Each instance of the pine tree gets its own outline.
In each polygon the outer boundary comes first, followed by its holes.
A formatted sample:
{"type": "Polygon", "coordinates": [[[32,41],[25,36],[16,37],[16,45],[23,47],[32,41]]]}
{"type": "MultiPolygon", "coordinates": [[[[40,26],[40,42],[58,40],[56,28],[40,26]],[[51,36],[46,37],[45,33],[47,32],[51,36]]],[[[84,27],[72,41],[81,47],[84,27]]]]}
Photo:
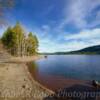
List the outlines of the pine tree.
{"type": "Polygon", "coordinates": [[[15,40],[14,39],[14,35],[11,27],[8,27],[8,28],[5,32],[1,40],[2,40],[3,43],[8,51],[9,52],[12,54],[14,54],[14,50],[13,52],[15,40]]]}

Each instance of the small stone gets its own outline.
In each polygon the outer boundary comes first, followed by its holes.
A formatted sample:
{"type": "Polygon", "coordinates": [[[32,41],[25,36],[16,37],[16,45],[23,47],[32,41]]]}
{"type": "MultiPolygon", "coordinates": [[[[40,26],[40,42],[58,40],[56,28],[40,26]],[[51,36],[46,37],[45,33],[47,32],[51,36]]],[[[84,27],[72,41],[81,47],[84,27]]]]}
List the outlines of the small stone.
{"type": "Polygon", "coordinates": [[[27,86],[23,85],[22,88],[25,88],[27,86]]]}

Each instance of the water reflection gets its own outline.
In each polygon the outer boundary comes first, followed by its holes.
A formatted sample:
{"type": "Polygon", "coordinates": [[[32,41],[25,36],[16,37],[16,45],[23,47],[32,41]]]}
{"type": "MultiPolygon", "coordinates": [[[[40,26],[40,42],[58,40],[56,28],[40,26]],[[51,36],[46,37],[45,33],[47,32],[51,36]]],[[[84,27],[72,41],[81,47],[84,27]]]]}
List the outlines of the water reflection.
{"type": "Polygon", "coordinates": [[[48,75],[53,76],[51,75],[56,76],[61,76],[67,78],[77,79],[88,80],[100,80],[100,56],[98,55],[51,55],[47,57],[49,58],[45,59],[46,58],[36,61],[36,63],[38,67],[38,71],[40,75],[44,75],[44,76],[48,75]]]}
{"type": "Polygon", "coordinates": [[[75,84],[79,84],[82,83],[82,84],[88,81],[88,80],[92,81],[90,80],[96,80],[100,81],[100,56],[98,55],[52,55],[45,58],[41,59],[34,62],[32,62],[28,64],[29,68],[29,70],[34,78],[36,80],[40,83],[44,85],[48,88],[54,90],[59,89],[57,88],[62,88],[66,86],[71,86],[75,84]]]}
{"type": "Polygon", "coordinates": [[[29,71],[30,71],[31,75],[35,78],[40,75],[37,74],[39,73],[38,70],[38,64],[37,66],[36,62],[29,62],[31,63],[27,63],[29,71]]]}

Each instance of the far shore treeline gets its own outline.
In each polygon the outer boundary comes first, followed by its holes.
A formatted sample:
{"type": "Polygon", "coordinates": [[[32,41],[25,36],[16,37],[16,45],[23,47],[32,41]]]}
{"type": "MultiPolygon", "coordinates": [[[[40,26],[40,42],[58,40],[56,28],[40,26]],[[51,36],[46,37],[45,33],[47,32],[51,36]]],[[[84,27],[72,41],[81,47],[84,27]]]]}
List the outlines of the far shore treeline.
{"type": "Polygon", "coordinates": [[[19,22],[13,27],[8,27],[6,31],[4,32],[2,38],[1,36],[1,40],[4,46],[9,53],[14,56],[31,56],[37,54],[37,52],[39,44],[38,40],[35,34],[34,33],[34,36],[32,32],[26,34],[25,30],[24,30],[19,22]]]}

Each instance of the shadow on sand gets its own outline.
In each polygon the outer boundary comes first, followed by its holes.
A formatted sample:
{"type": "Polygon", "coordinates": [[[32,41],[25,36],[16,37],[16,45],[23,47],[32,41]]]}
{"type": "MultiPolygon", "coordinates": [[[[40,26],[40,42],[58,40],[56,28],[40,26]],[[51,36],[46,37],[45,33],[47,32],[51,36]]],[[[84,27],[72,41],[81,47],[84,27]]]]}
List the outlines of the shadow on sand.
{"type": "Polygon", "coordinates": [[[85,85],[87,86],[83,85],[75,84],[77,85],[74,85],[68,88],[61,89],[55,92],[55,94],[47,97],[43,99],[46,100],[100,100],[100,88],[96,88],[91,86],[85,85]]]}

